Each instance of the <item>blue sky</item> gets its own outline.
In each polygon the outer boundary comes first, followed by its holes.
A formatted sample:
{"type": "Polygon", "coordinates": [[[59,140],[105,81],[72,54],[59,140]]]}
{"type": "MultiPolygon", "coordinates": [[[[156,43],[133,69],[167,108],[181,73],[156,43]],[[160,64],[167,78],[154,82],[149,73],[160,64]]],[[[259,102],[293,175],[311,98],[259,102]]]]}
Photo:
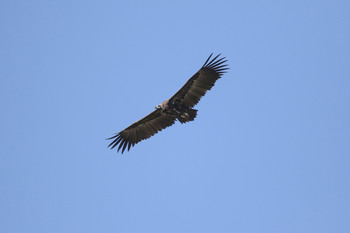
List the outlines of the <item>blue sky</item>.
{"type": "Polygon", "coordinates": [[[296,233],[327,232],[350,233],[350,122],[350,65],[350,3],[346,1],[98,1],[2,1],[0,5],[1,43],[0,67],[1,139],[0,184],[0,232],[22,233],[73,232],[171,233],[214,232],[218,233],[237,232],[243,233],[272,232],[296,233]],[[123,155],[107,149],[107,138],[149,113],[160,103],[171,96],[197,71],[212,52],[222,54],[227,57],[230,69],[196,107],[199,111],[196,121],[185,125],[177,124],[142,142],[123,155]]]}

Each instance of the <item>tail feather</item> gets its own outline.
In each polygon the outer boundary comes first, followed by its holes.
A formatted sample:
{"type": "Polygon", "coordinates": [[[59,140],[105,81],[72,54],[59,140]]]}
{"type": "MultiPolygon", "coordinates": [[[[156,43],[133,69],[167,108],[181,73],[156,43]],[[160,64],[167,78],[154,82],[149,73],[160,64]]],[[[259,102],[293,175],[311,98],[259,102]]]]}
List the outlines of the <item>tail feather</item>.
{"type": "Polygon", "coordinates": [[[196,118],[197,114],[197,111],[199,110],[194,109],[191,109],[187,110],[187,112],[183,114],[179,117],[178,116],[178,120],[182,123],[185,123],[191,121],[192,121],[196,118]]]}
{"type": "Polygon", "coordinates": [[[193,121],[196,117],[197,115],[197,111],[199,110],[193,109],[189,109],[188,114],[189,112],[189,121],[193,121]]]}

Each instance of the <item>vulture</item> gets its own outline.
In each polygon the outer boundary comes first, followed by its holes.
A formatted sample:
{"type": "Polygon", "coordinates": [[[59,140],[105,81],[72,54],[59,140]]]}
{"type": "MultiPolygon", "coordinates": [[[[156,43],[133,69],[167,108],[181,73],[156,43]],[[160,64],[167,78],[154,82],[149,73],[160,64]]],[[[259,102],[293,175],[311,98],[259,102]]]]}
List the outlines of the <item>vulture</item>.
{"type": "Polygon", "coordinates": [[[228,69],[225,57],[220,57],[220,54],[211,59],[213,54],[211,54],[203,65],[185,84],[181,89],[176,92],[173,96],[157,106],[153,112],[108,139],[106,140],[113,140],[108,146],[112,149],[118,146],[117,152],[121,151],[122,154],[127,147],[128,150],[140,141],[147,139],[164,129],[174,124],[177,119],[182,124],[194,120],[197,115],[197,110],[193,108],[206,93],[209,90],[213,87],[215,83],[226,71],[228,69]]]}

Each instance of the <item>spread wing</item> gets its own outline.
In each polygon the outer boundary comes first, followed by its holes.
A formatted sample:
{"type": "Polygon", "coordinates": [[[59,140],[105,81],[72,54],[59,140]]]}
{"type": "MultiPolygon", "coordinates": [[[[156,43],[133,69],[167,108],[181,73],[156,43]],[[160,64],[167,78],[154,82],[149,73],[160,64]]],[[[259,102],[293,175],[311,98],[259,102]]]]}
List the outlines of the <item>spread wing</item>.
{"type": "Polygon", "coordinates": [[[202,67],[197,73],[193,75],[179,91],[172,97],[168,100],[172,102],[178,100],[184,105],[188,107],[192,107],[196,105],[199,101],[206,93],[206,92],[212,88],[217,80],[226,72],[227,68],[225,57],[218,59],[220,54],[211,60],[210,60],[212,53],[202,67]]]}
{"type": "Polygon", "coordinates": [[[175,116],[164,113],[161,109],[157,109],[145,117],[138,121],[133,124],[109,139],[114,139],[108,146],[112,149],[119,144],[118,151],[122,148],[122,154],[127,147],[129,151],[132,145],[133,146],[139,142],[145,139],[149,138],[158,132],[174,124],[176,119],[175,116]]]}

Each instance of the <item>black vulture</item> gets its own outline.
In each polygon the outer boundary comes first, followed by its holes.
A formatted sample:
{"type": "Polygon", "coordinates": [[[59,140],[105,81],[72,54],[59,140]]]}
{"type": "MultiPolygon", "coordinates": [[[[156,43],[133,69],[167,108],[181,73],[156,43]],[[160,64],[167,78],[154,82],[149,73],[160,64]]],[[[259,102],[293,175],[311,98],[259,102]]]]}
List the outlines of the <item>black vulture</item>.
{"type": "Polygon", "coordinates": [[[217,80],[225,73],[228,68],[226,62],[225,57],[219,58],[220,54],[215,57],[211,60],[212,54],[211,54],[199,71],[194,74],[178,92],[169,99],[158,105],[154,111],[145,117],[131,125],[114,136],[109,138],[114,140],[108,146],[112,149],[118,145],[118,151],[124,152],[127,147],[128,151],[133,146],[142,140],[147,139],[164,129],[174,124],[177,119],[179,122],[184,123],[194,120],[197,114],[197,110],[193,108],[206,93],[206,92],[212,88],[217,80]]]}

